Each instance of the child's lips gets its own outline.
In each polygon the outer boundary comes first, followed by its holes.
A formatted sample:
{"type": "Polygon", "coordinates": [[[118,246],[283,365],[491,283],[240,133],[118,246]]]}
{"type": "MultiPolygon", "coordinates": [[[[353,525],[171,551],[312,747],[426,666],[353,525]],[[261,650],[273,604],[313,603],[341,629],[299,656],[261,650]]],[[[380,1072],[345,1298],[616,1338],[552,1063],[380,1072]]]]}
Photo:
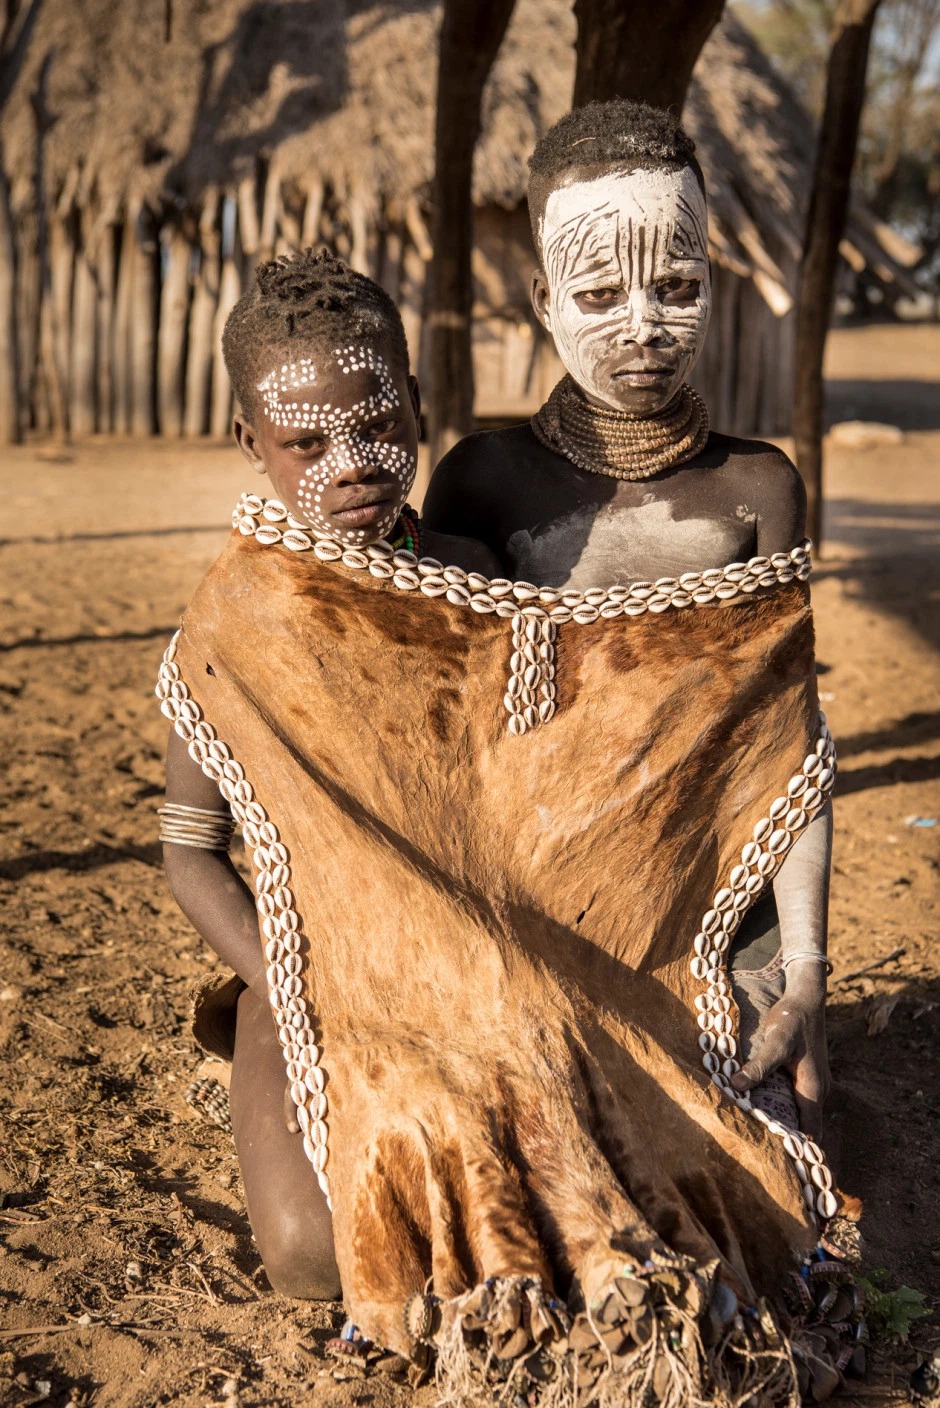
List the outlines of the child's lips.
{"type": "Polygon", "coordinates": [[[639,386],[654,384],[669,377],[673,373],[673,368],[660,365],[627,367],[613,373],[614,379],[628,382],[630,385],[639,386]]]}
{"type": "Polygon", "coordinates": [[[339,521],[345,526],[359,527],[374,524],[386,516],[391,501],[388,497],[361,504],[334,510],[331,516],[339,521]]]}

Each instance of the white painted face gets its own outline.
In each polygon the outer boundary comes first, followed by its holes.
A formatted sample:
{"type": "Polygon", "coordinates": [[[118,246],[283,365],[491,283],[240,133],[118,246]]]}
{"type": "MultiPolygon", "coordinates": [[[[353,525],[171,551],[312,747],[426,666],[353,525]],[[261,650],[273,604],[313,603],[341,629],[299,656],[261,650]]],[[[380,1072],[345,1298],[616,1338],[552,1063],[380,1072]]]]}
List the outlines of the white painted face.
{"type": "Polygon", "coordinates": [[[354,546],[378,540],[393,528],[415,478],[417,467],[417,432],[412,408],[405,405],[385,360],[373,347],[355,345],[337,349],[315,365],[311,357],[273,369],[258,386],[262,413],[273,429],[265,436],[273,441],[265,447],[265,465],[274,485],[313,532],[354,546]]]}
{"type": "Polygon", "coordinates": [[[535,307],[552,336],[562,363],[589,398],[600,405],[638,415],[651,414],[669,403],[688,376],[701,350],[710,314],[706,203],[693,171],[687,167],[677,171],[643,170],[610,173],[558,188],[550,194],[540,226],[543,272],[536,276],[533,293],[535,307]]]}

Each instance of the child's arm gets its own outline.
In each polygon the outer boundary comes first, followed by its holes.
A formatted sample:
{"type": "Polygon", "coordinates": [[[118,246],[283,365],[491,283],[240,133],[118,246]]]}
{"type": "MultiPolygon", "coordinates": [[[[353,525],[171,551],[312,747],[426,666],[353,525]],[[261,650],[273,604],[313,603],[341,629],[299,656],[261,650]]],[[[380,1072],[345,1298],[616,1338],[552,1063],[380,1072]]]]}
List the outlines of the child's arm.
{"type": "Polygon", "coordinates": [[[826,953],[832,826],[831,804],[827,804],[797,839],[773,883],[781,935],[781,953],[785,968],[785,994],[768,1012],[754,1040],[750,1058],[731,1082],[738,1091],[748,1091],[782,1065],[792,1076],[802,1130],[813,1136],[821,1133],[822,1107],[829,1089],[829,1068],[825,1033],[826,953]]]}
{"type": "MultiPolygon", "coordinates": [[[[266,1004],[267,996],[265,965],[253,893],[237,873],[227,853],[200,849],[175,843],[163,843],[164,864],[171,892],[185,915],[208,944],[266,1004]]],[[[189,756],[186,744],[171,728],[167,751],[167,803],[220,811],[227,807],[216,785],[189,756]]]]}

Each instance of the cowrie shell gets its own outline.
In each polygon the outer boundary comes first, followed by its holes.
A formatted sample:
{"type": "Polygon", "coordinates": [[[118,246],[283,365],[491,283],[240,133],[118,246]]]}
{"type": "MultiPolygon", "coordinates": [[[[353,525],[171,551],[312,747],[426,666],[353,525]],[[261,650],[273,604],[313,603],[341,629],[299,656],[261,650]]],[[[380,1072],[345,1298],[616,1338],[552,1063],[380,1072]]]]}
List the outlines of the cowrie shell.
{"type": "Polygon", "coordinates": [[[819,1193],[815,1200],[816,1209],[823,1218],[828,1219],[834,1216],[838,1209],[838,1202],[834,1194],[831,1190],[824,1190],[819,1193]]]}
{"type": "Polygon", "coordinates": [[[797,1135],[792,1132],[788,1132],[785,1136],[783,1142],[785,1150],[789,1156],[795,1159],[801,1159],[803,1151],[803,1144],[797,1135]]]}

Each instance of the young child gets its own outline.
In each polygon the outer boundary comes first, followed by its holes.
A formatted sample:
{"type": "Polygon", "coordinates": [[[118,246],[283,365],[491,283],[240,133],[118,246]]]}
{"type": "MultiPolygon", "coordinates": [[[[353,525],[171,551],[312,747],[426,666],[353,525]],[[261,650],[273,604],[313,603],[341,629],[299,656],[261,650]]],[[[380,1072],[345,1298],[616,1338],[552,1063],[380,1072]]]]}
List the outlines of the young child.
{"type": "MultiPolygon", "coordinates": [[[[433,477],[425,505],[426,522],[441,532],[470,532],[498,554],[508,575],[545,587],[587,589],[667,578],[788,551],[805,537],[805,494],[798,473],[784,454],[771,445],[711,432],[704,402],[687,384],[709,324],[710,296],[705,185],[692,142],[667,113],[629,101],[575,109],[542,138],[530,162],[529,208],[539,266],[532,280],[532,304],[568,373],[529,424],[468,436],[444,458],[433,477]]],[[[745,1046],[753,1036],[750,1056],[732,1083],[739,1092],[761,1087],[754,1098],[786,1123],[795,1123],[789,1080],[792,1076],[802,1129],[817,1133],[828,1082],[824,1013],[831,815],[827,807],[794,845],[769,897],[753,907],[739,933],[732,962],[745,1046]]]]}
{"type": "MultiPolygon", "coordinates": [[[[499,566],[491,551],[466,538],[427,533],[406,501],[417,467],[419,395],[398,310],[381,288],[334,257],[309,251],[261,265],[254,285],[235,306],[224,329],[223,349],[239,407],[234,420],[235,440],[254,471],[267,476],[274,494],[295,521],[341,544],[360,548],[384,538],[396,546],[491,576],[499,566]]],[[[167,788],[162,830],[166,871],[174,897],[195,928],[237,976],[224,993],[237,1008],[226,1015],[235,1032],[230,1094],[232,1124],[251,1224],[270,1282],[278,1292],[294,1297],[332,1299],[340,1294],[328,1208],[304,1151],[286,1089],[284,1061],[271,1015],[256,899],[228,859],[231,815],[216,785],[190,756],[185,742],[171,728],[167,756],[167,788]]],[[[224,1034],[226,1011],[217,1003],[202,1015],[216,1027],[216,1047],[223,1051],[233,1038],[224,1034]]]]}

